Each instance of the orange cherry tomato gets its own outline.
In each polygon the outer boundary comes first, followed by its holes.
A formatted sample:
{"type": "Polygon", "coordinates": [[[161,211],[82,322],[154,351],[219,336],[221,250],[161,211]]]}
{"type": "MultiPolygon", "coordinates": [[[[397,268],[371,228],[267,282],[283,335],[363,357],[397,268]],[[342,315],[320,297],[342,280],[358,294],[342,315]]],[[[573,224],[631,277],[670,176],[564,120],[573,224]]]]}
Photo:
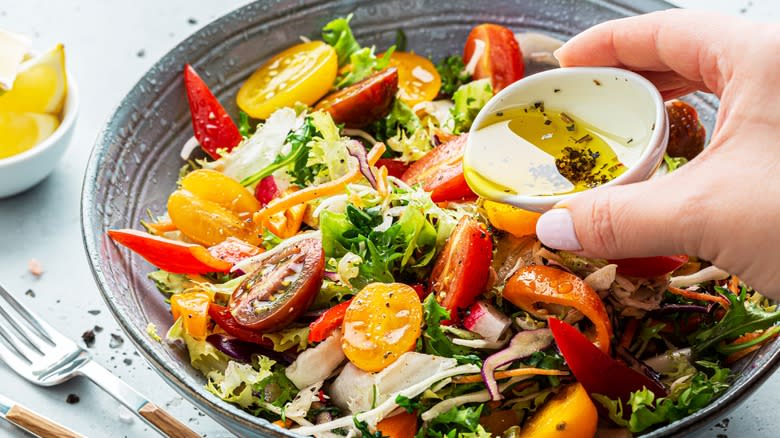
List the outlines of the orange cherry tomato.
{"type": "Polygon", "coordinates": [[[486,200],[483,205],[489,222],[496,228],[507,232],[519,238],[530,235],[536,234],[536,224],[541,214],[536,212],[527,211],[511,205],[486,200]]]}
{"type": "Polygon", "coordinates": [[[207,336],[209,319],[208,311],[211,298],[208,293],[199,291],[176,294],[170,297],[171,310],[174,320],[182,318],[184,330],[191,336],[198,339],[203,339],[207,336]]]}
{"type": "Polygon", "coordinates": [[[412,413],[404,412],[385,418],[377,423],[376,428],[383,436],[391,438],[413,438],[417,432],[417,415],[412,413]]]}
{"type": "Polygon", "coordinates": [[[321,41],[314,41],[293,46],[274,56],[254,72],[242,86],[237,95],[237,105],[252,118],[266,119],[277,109],[293,105],[298,102],[311,106],[329,91],[336,77],[338,68],[337,54],[332,47],[321,41]]]}
{"type": "Polygon", "coordinates": [[[249,191],[237,181],[215,170],[203,169],[199,169],[189,173],[181,180],[181,189],[188,191],[201,199],[213,202],[218,204],[225,208],[238,214],[250,214],[260,209],[260,204],[251,192],[249,191]]]}
{"type": "Polygon", "coordinates": [[[349,360],[360,369],[371,372],[384,369],[404,353],[413,350],[421,333],[422,313],[422,306],[417,293],[412,287],[399,283],[373,283],[366,286],[354,297],[345,314],[342,329],[342,349],[349,360]]]}
{"type": "Polygon", "coordinates": [[[593,323],[596,333],[596,341],[600,349],[605,352],[609,351],[612,332],[609,316],[599,295],[579,277],[565,271],[548,266],[538,265],[521,268],[509,278],[502,293],[502,297],[520,308],[534,315],[543,316],[540,312],[539,304],[550,304],[570,307],[579,311],[593,323]]]}
{"type": "Polygon", "coordinates": [[[202,199],[185,190],[177,190],[169,196],[167,207],[169,216],[176,227],[188,238],[198,243],[208,246],[217,245],[229,237],[234,237],[254,245],[258,245],[262,242],[260,237],[252,224],[240,219],[235,213],[215,202],[202,199]]]}
{"type": "Polygon", "coordinates": [[[477,64],[474,72],[473,79],[490,78],[494,93],[498,92],[510,84],[522,78],[524,73],[524,66],[522,53],[513,33],[509,28],[495,24],[482,24],[473,28],[468,37],[464,50],[464,62],[468,63],[473,55],[477,44],[475,40],[480,40],[484,45],[484,51],[477,64]]]}
{"type": "Polygon", "coordinates": [[[432,62],[426,58],[410,52],[402,52],[394,51],[390,58],[390,66],[396,67],[398,71],[398,83],[399,87],[398,96],[403,102],[412,107],[421,102],[427,101],[431,101],[438,95],[441,85],[441,78],[432,62]]]}
{"type": "Polygon", "coordinates": [[[578,382],[564,388],[537,411],[523,427],[520,433],[520,438],[570,438],[591,437],[595,436],[598,423],[598,411],[585,390],[578,382]]]}

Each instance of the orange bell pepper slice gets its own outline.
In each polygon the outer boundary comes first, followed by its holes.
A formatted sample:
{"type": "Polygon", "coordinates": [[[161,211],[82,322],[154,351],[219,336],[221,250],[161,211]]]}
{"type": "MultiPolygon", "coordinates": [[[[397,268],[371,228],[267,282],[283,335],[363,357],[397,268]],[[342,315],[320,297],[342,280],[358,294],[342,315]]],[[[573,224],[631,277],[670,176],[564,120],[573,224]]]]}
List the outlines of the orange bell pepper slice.
{"type": "Polygon", "coordinates": [[[198,339],[204,339],[208,333],[209,313],[208,313],[211,300],[209,293],[197,291],[199,292],[189,292],[172,295],[170,299],[171,310],[174,320],[182,318],[184,330],[191,336],[198,339]]]}
{"type": "Polygon", "coordinates": [[[536,305],[540,303],[559,305],[574,308],[583,314],[593,323],[596,333],[596,342],[602,351],[608,352],[610,348],[610,340],[612,336],[612,329],[608,314],[602,301],[596,292],[581,279],[573,274],[548,266],[529,266],[519,269],[507,282],[503,291],[503,297],[515,305],[528,312],[537,316],[543,316],[536,305]]]}
{"type": "Polygon", "coordinates": [[[598,410],[581,384],[575,383],[565,387],[549,401],[538,410],[523,427],[520,434],[520,438],[547,438],[590,437],[595,436],[598,423],[598,410]]]}
{"type": "Polygon", "coordinates": [[[212,256],[206,248],[200,245],[187,243],[152,235],[138,230],[128,229],[108,230],[109,235],[115,242],[132,250],[158,268],[168,272],[182,274],[201,274],[213,272],[228,272],[232,268],[232,264],[212,256]]]}
{"type": "Polygon", "coordinates": [[[377,423],[376,428],[383,436],[391,438],[413,438],[417,432],[417,415],[412,413],[404,412],[385,418],[377,423]]]}

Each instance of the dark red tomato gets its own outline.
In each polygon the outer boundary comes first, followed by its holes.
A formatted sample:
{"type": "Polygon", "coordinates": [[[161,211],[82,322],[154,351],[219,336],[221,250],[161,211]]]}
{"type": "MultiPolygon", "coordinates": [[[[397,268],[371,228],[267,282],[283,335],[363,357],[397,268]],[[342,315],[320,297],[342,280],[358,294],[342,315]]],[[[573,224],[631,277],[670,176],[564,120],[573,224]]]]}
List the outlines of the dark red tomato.
{"type": "Polygon", "coordinates": [[[428,294],[428,292],[423,284],[417,283],[410,285],[414,289],[421,301],[424,301],[428,294]]]}
{"type": "Polygon", "coordinates": [[[241,326],[259,331],[278,330],[298,318],[309,306],[318,292],[323,280],[325,263],[321,239],[314,237],[305,237],[301,239],[283,243],[278,247],[261,255],[257,269],[249,275],[236,289],[231,297],[228,306],[231,314],[241,326]]]}
{"type": "Polygon", "coordinates": [[[609,262],[618,265],[617,272],[623,275],[645,278],[655,277],[668,274],[676,270],[688,262],[688,255],[677,255],[675,256],[661,256],[638,258],[632,258],[609,260],[609,262]]]}
{"type": "Polygon", "coordinates": [[[380,168],[383,166],[387,168],[389,176],[392,176],[400,179],[407,169],[408,169],[409,165],[399,160],[394,159],[380,158],[376,163],[375,167],[380,168]]]}
{"type": "Polygon", "coordinates": [[[231,236],[218,244],[213,246],[208,249],[211,255],[219,259],[230,263],[235,264],[247,258],[252,257],[261,253],[263,250],[256,246],[239,239],[231,236]]]}
{"type": "Polygon", "coordinates": [[[496,24],[482,24],[473,28],[468,37],[464,50],[464,62],[468,63],[475,52],[478,39],[484,43],[484,51],[476,65],[473,78],[477,79],[490,78],[495,93],[499,91],[512,83],[522,79],[524,71],[523,55],[512,30],[496,24]]]}
{"type": "Polygon", "coordinates": [[[431,193],[431,197],[434,202],[440,202],[471,198],[476,196],[467,184],[464,176],[462,163],[466,142],[467,134],[463,134],[435,148],[429,152],[419,160],[411,164],[407,171],[402,175],[401,179],[408,184],[422,184],[422,188],[431,193]]]}
{"type": "Polygon", "coordinates": [[[396,68],[392,67],[380,72],[344,89],[331,94],[325,97],[315,106],[315,110],[323,110],[328,112],[336,123],[342,123],[349,128],[361,128],[385,116],[390,110],[398,88],[398,74],[396,68]]]}
{"type": "Polygon", "coordinates": [[[673,157],[683,157],[689,160],[693,159],[703,150],[706,137],[706,131],[699,119],[698,114],[694,107],[687,103],[679,100],[666,102],[666,108],[669,119],[670,132],[667,148],[667,153],[673,157]]]}
{"type": "Polygon", "coordinates": [[[454,316],[457,309],[465,308],[471,305],[484,290],[487,283],[492,256],[492,239],[485,225],[470,217],[464,216],[458,223],[446,243],[434,266],[431,276],[431,291],[436,294],[436,300],[454,316]]]}
{"type": "Polygon", "coordinates": [[[211,157],[215,159],[219,158],[218,149],[224,149],[228,152],[241,142],[243,138],[234,122],[223,107],[211,92],[208,87],[189,64],[185,64],[184,79],[191,115],[194,134],[202,149],[211,157]]]}
{"type": "Polygon", "coordinates": [[[208,312],[211,319],[228,334],[240,340],[262,345],[269,347],[273,347],[273,343],[269,339],[263,338],[263,334],[257,331],[243,327],[234,319],[227,307],[221,306],[214,303],[210,303],[208,312]]]}
{"type": "Polygon", "coordinates": [[[310,325],[309,337],[308,338],[309,342],[320,342],[325,340],[334,330],[342,325],[346,311],[352,300],[348,300],[337,305],[329,309],[313,322],[310,325]]]}

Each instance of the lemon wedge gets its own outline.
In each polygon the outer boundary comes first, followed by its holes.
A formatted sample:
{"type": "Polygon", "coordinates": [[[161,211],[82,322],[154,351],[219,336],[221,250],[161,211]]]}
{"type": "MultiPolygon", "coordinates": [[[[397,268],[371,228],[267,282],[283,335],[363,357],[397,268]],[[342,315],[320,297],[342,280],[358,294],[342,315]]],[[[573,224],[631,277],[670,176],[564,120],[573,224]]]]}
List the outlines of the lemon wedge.
{"type": "Polygon", "coordinates": [[[55,131],[59,124],[59,119],[52,115],[43,113],[7,112],[0,112],[0,159],[6,158],[23,152],[33,147],[48,137],[55,131]]]}
{"type": "Polygon", "coordinates": [[[10,89],[18,72],[20,65],[31,48],[31,40],[24,36],[16,34],[0,29],[0,94],[10,89]]]}
{"type": "Polygon", "coordinates": [[[11,89],[0,96],[0,112],[23,112],[59,114],[63,107],[67,92],[67,81],[65,67],[65,56],[63,44],[58,44],[55,48],[41,55],[23,62],[21,66],[11,89]]]}

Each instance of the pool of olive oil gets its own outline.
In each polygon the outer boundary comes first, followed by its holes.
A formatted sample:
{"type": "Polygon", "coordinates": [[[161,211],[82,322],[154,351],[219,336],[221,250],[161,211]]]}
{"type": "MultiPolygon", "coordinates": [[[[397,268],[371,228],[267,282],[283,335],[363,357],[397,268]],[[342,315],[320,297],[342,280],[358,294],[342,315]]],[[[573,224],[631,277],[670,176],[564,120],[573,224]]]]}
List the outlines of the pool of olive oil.
{"type": "Polygon", "coordinates": [[[494,192],[497,198],[504,194],[513,194],[539,196],[557,195],[577,192],[603,184],[622,174],[627,169],[612,146],[628,146],[631,140],[617,138],[590,125],[573,115],[547,108],[540,102],[526,107],[513,107],[490,114],[477,129],[471,133],[471,142],[478,148],[474,152],[480,156],[479,162],[484,164],[480,169],[464,164],[464,171],[468,182],[479,193],[494,192]]]}

